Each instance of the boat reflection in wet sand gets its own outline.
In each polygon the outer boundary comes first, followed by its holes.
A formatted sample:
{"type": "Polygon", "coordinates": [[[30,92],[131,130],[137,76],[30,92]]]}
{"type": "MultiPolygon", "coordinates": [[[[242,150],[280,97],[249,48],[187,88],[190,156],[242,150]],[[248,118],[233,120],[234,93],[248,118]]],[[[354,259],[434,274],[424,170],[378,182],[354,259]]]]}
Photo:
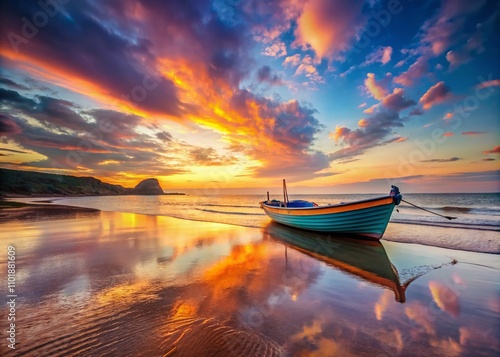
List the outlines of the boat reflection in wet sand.
{"type": "Polygon", "coordinates": [[[263,232],[270,237],[286,243],[287,246],[316,258],[336,268],[367,281],[389,289],[394,292],[396,301],[405,303],[405,291],[409,283],[402,286],[400,282],[398,272],[389,259],[383,245],[379,241],[367,240],[361,240],[354,238],[334,236],[334,235],[316,232],[309,232],[299,229],[288,227],[272,221],[263,232]]]}

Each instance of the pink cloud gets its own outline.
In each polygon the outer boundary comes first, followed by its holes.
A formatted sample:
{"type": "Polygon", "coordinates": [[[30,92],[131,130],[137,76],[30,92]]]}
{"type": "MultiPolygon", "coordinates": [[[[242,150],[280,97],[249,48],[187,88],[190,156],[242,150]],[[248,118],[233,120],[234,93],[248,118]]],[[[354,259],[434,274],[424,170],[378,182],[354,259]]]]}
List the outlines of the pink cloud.
{"type": "Polygon", "coordinates": [[[376,81],[374,73],[368,73],[364,83],[367,90],[370,94],[373,97],[378,100],[381,100],[388,95],[388,91],[382,80],[378,82],[376,81]]]}
{"type": "Polygon", "coordinates": [[[481,53],[485,51],[484,45],[486,34],[491,31],[494,25],[495,19],[498,15],[495,13],[488,19],[483,23],[477,25],[475,33],[473,33],[464,45],[455,49],[450,51],[446,54],[446,58],[450,64],[449,70],[453,70],[463,64],[470,62],[474,56],[481,53]]]}
{"type": "Polygon", "coordinates": [[[478,86],[477,84],[477,88],[483,88],[495,86],[500,86],[500,79],[494,79],[496,80],[492,80],[481,82],[478,86]]]}
{"type": "Polygon", "coordinates": [[[353,0],[349,2],[337,1],[309,0],[304,6],[303,11],[297,21],[297,27],[295,31],[296,39],[294,43],[305,49],[312,48],[319,58],[333,58],[350,47],[350,43],[355,37],[359,28],[364,24],[366,20],[362,14],[363,0],[353,0]]]}
{"type": "Polygon", "coordinates": [[[363,103],[359,105],[358,104],[358,108],[363,108],[367,106],[367,103],[365,102],[363,103]]]}
{"type": "Polygon", "coordinates": [[[394,67],[397,68],[402,67],[406,62],[406,60],[401,60],[397,62],[394,67]]]}
{"type": "Polygon", "coordinates": [[[270,46],[266,47],[262,53],[263,55],[277,58],[280,57],[286,56],[287,54],[286,46],[284,42],[280,41],[276,41],[270,46]]]}
{"type": "Polygon", "coordinates": [[[500,146],[495,146],[493,149],[489,150],[483,151],[484,154],[500,154],[500,146]]]}
{"type": "Polygon", "coordinates": [[[407,71],[394,78],[394,82],[405,86],[409,86],[413,85],[416,81],[428,73],[428,63],[424,57],[419,57],[408,69],[407,71]]]}
{"type": "Polygon", "coordinates": [[[286,57],[282,64],[284,65],[282,66],[286,66],[290,65],[290,66],[294,67],[298,66],[301,62],[301,58],[300,54],[294,54],[296,55],[286,57]]]}
{"type": "Polygon", "coordinates": [[[467,0],[445,0],[438,14],[432,19],[424,24],[423,31],[422,42],[424,46],[429,46],[434,56],[440,55],[458,41],[462,35],[462,31],[465,23],[465,15],[477,12],[486,2],[486,0],[471,1],[467,0]]]}
{"type": "Polygon", "coordinates": [[[361,65],[361,67],[365,67],[366,66],[374,63],[379,62],[383,65],[387,64],[391,59],[392,54],[393,50],[391,46],[387,46],[385,47],[381,47],[377,48],[374,52],[368,55],[365,60],[361,65]]]}
{"type": "Polygon", "coordinates": [[[400,88],[395,88],[392,93],[385,97],[382,101],[382,105],[387,108],[395,110],[400,111],[409,107],[416,104],[415,100],[407,99],[405,95],[404,89],[400,88]]]}
{"type": "Polygon", "coordinates": [[[383,54],[381,59],[381,63],[384,65],[390,61],[391,59],[392,54],[393,50],[392,47],[388,46],[384,48],[383,54]]]}
{"type": "Polygon", "coordinates": [[[429,109],[433,106],[442,103],[451,97],[450,89],[445,85],[444,81],[440,81],[429,89],[419,100],[422,104],[424,109],[429,109]]]}
{"type": "Polygon", "coordinates": [[[447,112],[443,118],[444,120],[448,120],[452,118],[453,118],[453,113],[449,112],[447,112]]]}
{"type": "Polygon", "coordinates": [[[452,132],[446,132],[441,136],[446,137],[450,137],[454,136],[454,133],[452,132]]]}

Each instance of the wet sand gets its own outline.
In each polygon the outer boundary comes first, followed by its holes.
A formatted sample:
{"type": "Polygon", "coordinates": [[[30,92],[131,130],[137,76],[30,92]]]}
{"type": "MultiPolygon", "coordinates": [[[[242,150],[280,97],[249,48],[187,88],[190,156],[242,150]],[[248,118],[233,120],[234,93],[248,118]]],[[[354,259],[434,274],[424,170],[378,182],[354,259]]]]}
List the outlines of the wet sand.
{"type": "MultiPolygon", "coordinates": [[[[46,207],[1,209],[0,270],[6,272],[8,245],[14,246],[16,253],[16,351],[7,347],[8,309],[5,303],[0,304],[1,355],[42,355],[63,356],[75,354],[90,356],[116,355],[125,356],[171,355],[176,356],[491,356],[499,355],[500,279],[499,255],[475,253],[393,242],[368,242],[342,239],[300,231],[273,224],[259,229],[135,214],[96,211],[52,216],[46,207]]],[[[3,282],[0,291],[0,296],[7,301],[7,284],[3,282]]]]}

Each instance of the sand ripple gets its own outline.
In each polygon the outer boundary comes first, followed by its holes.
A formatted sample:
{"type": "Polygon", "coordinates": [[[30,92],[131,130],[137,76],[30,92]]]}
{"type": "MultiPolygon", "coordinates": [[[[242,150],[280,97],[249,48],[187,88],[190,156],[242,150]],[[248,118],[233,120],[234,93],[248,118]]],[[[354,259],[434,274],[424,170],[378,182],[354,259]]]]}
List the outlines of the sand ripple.
{"type": "Polygon", "coordinates": [[[282,347],[275,342],[259,333],[254,331],[237,329],[227,325],[221,324],[213,319],[184,319],[175,322],[176,328],[168,333],[162,347],[167,346],[171,346],[164,356],[254,356],[284,356],[284,351],[282,347]]]}

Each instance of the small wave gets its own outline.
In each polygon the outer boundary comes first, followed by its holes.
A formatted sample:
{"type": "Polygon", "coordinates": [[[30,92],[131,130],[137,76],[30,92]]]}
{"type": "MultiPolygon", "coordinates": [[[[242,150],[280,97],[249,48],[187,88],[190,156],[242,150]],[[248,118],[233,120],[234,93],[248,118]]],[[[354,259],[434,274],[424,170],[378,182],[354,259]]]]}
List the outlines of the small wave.
{"type": "Polygon", "coordinates": [[[472,230],[491,231],[500,231],[500,225],[488,224],[480,224],[475,225],[470,223],[447,223],[428,221],[419,221],[400,219],[391,219],[390,223],[410,224],[415,225],[430,226],[450,228],[468,229],[472,230]]]}
{"type": "Polygon", "coordinates": [[[440,208],[443,211],[456,212],[467,213],[471,211],[473,209],[471,208],[455,206],[445,206],[440,208]]]}
{"type": "Polygon", "coordinates": [[[216,213],[234,215],[240,215],[259,216],[265,216],[265,214],[261,213],[254,213],[242,212],[234,211],[230,212],[224,211],[213,210],[197,208],[195,209],[203,212],[216,213]]]}
{"type": "Polygon", "coordinates": [[[209,203],[205,204],[200,204],[200,206],[215,207],[222,207],[239,208],[256,208],[260,207],[257,205],[235,205],[217,204],[212,204],[209,203]]]}
{"type": "MultiPolygon", "coordinates": [[[[473,207],[453,206],[444,206],[440,207],[430,206],[422,206],[422,208],[430,210],[438,210],[444,212],[456,212],[466,214],[492,215],[496,216],[500,215],[500,209],[492,207],[487,207],[477,208],[473,207]]],[[[403,209],[416,210],[420,210],[420,208],[403,204],[399,208],[403,209]]]]}

